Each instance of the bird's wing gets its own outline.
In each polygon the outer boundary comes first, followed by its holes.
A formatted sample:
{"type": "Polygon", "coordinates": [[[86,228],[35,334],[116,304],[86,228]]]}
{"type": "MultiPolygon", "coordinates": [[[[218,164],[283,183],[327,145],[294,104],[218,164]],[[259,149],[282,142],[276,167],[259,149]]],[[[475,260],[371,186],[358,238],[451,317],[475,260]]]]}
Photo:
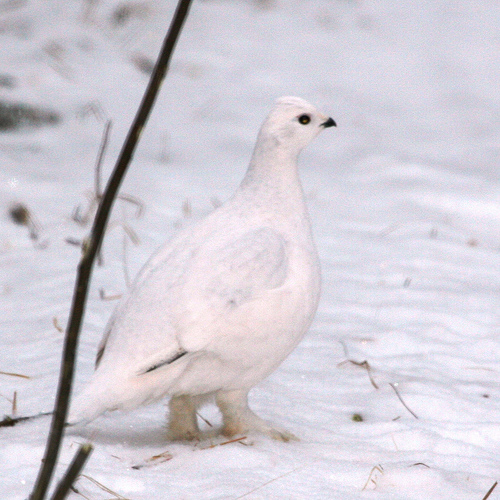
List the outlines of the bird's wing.
{"type": "Polygon", "coordinates": [[[231,306],[235,307],[242,303],[261,295],[265,291],[279,287],[284,283],[288,270],[288,261],[286,241],[279,233],[270,228],[265,227],[247,232],[239,238],[226,244],[215,253],[211,259],[209,278],[206,283],[205,292],[210,303],[210,295],[216,301],[221,299],[231,306]]]}
{"type": "Polygon", "coordinates": [[[183,248],[173,252],[163,262],[158,262],[154,269],[149,268],[147,277],[139,282],[126,301],[120,305],[111,319],[98,349],[97,365],[113,350],[114,362],[125,363],[135,373],[146,373],[174,362],[182,356],[201,350],[207,339],[204,334],[195,332],[205,330],[210,337],[208,325],[215,320],[224,322],[224,315],[244,303],[259,297],[268,290],[281,286],[286,279],[288,270],[287,246],[284,238],[275,230],[266,227],[250,231],[230,241],[214,237],[188,252],[183,248]]]}

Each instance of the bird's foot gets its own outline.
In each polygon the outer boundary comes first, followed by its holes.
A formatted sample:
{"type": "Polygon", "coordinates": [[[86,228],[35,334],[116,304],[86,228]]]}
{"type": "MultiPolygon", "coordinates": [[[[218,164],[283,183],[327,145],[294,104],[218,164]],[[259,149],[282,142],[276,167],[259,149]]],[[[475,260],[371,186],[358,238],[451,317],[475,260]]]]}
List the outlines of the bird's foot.
{"type": "Polygon", "coordinates": [[[186,441],[199,440],[201,436],[197,421],[196,412],[196,400],[189,396],[184,395],[172,397],[169,403],[170,412],[167,430],[167,436],[169,440],[176,441],[186,441]]]}
{"type": "Polygon", "coordinates": [[[182,429],[173,429],[169,426],[167,433],[167,439],[170,441],[192,441],[201,440],[201,435],[200,431],[189,429],[184,430],[182,429]]]}
{"type": "Polygon", "coordinates": [[[232,437],[238,435],[244,435],[253,432],[263,434],[275,440],[284,442],[295,441],[299,441],[299,438],[292,433],[284,429],[274,426],[253,414],[251,421],[242,421],[227,423],[223,426],[222,434],[227,437],[232,437]]]}

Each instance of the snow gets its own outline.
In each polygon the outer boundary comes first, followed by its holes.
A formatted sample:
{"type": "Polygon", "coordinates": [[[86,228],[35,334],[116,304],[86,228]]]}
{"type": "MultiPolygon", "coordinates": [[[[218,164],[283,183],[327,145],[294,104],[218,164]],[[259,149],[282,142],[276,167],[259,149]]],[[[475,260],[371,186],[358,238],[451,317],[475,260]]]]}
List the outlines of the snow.
{"type": "MultiPolygon", "coordinates": [[[[229,445],[219,438],[192,444],[171,444],[165,440],[165,403],[101,418],[79,433],[67,433],[57,474],[59,478],[81,442],[89,438],[96,447],[76,487],[92,500],[111,498],[94,480],[126,498],[218,498],[481,499],[499,477],[499,400],[500,186],[498,180],[500,120],[499,4],[493,0],[469,1],[300,0],[195,0],[162,91],[122,190],[144,203],[144,215],[137,220],[135,204],[118,202],[104,245],[104,266],[96,269],[80,344],[76,388],[91,376],[96,347],[115,301],[100,299],[125,292],[122,222],[139,236],[139,245],[127,244],[127,272],[133,277],[152,252],[180,228],[212,210],[214,201],[227,199],[243,176],[260,122],[278,95],[302,95],[336,120],[338,128],[318,138],[301,156],[301,172],[323,269],[323,292],[318,314],[307,336],[281,367],[250,394],[254,411],[300,436],[300,443],[278,443],[256,434],[229,445]],[[394,389],[416,417],[403,406],[394,389]]],[[[86,208],[105,119],[114,123],[103,171],[108,175],[146,85],[147,75],[138,70],[137,60],[155,57],[174,8],[174,2],[40,2],[6,4],[0,26],[2,73],[15,78],[14,88],[0,87],[0,100],[27,103],[57,111],[63,120],[57,125],[0,133],[0,371],[28,375],[29,379],[0,374],[0,413],[11,414],[14,390],[20,415],[52,410],[63,336],[53,324],[66,325],[80,249],[65,240],[83,238],[89,230],[70,219],[76,206],[86,208]],[[39,240],[31,241],[27,228],[14,224],[7,214],[13,201],[25,203],[39,227],[39,240]],[[130,17],[118,25],[112,12],[129,5],[130,17]]],[[[0,430],[0,498],[25,499],[33,486],[44,448],[50,420],[44,418],[0,430]]],[[[216,411],[209,406],[200,414],[214,425],[221,424],[216,411]]]]}

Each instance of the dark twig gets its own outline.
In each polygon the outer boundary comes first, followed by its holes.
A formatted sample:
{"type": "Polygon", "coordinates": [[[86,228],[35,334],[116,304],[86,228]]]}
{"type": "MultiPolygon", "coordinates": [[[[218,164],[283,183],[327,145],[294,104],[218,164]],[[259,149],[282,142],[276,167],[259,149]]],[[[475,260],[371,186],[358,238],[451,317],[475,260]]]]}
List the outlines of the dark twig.
{"type": "Polygon", "coordinates": [[[54,412],[46,412],[28,416],[21,416],[17,417],[5,416],[0,422],[0,427],[12,427],[21,422],[35,419],[44,416],[52,415],[54,412]]]}
{"type": "Polygon", "coordinates": [[[368,486],[371,482],[374,486],[376,486],[376,482],[378,477],[376,473],[377,472],[382,475],[384,474],[384,470],[381,464],[378,465],[373,467],[370,472],[367,480],[365,484],[362,489],[362,491],[366,490],[368,486]],[[374,477],[375,474],[375,479],[374,477]]]}
{"type": "MultiPolygon", "coordinates": [[[[96,203],[100,202],[102,196],[101,179],[101,170],[102,164],[108,144],[112,121],[108,120],[105,125],[97,159],[95,169],[95,187],[94,185],[96,203]]],[[[97,261],[99,266],[103,266],[103,262],[102,253],[100,248],[97,255],[97,261]]]]}
{"type": "Polygon", "coordinates": [[[203,417],[200,413],[196,412],[196,415],[202,420],[210,427],[213,428],[213,426],[207,419],[203,417]]]}
{"type": "Polygon", "coordinates": [[[367,360],[360,362],[350,359],[346,360],[346,361],[339,363],[338,367],[339,366],[348,362],[356,366],[362,367],[366,369],[369,379],[372,385],[375,389],[379,389],[379,387],[374,380],[371,373],[371,367],[368,362],[367,360]]]}
{"type": "Polygon", "coordinates": [[[498,483],[496,480],[495,482],[485,495],[482,500],[487,500],[493,491],[496,487],[498,483]]]}
{"type": "Polygon", "coordinates": [[[56,488],[51,500],[64,500],[66,497],[73,484],[86,462],[94,447],[89,443],[81,445],[71,464],[68,468],[65,475],[56,488]]]}
{"type": "Polygon", "coordinates": [[[29,376],[17,373],[10,372],[6,372],[0,371],[0,375],[2,375],[16,377],[27,379],[28,379],[32,378],[29,376]]]}
{"type": "Polygon", "coordinates": [[[398,398],[403,405],[412,415],[415,419],[419,419],[419,417],[410,409],[402,398],[395,384],[390,383],[388,384],[392,387],[398,398]]]}
{"type": "Polygon", "coordinates": [[[112,123],[111,120],[108,120],[105,125],[97,158],[95,168],[95,195],[98,201],[102,195],[101,182],[101,168],[104,157],[107,147],[109,141],[109,137],[112,123]]]}
{"type": "Polygon", "coordinates": [[[360,362],[350,359],[348,349],[344,341],[340,341],[345,354],[347,360],[338,364],[337,366],[340,366],[348,362],[356,366],[362,367],[366,369],[369,378],[372,385],[375,389],[379,389],[379,387],[374,380],[371,373],[371,368],[367,360],[360,362]]]}
{"type": "Polygon", "coordinates": [[[66,420],[73,378],[77,345],[87,297],[89,283],[95,259],[101,245],[111,209],[128,166],[132,158],[142,131],[148,118],[167,70],[169,62],[190,6],[191,0],[179,0],[178,5],[147,88],[133,123],[129,131],[110,179],[98,208],[90,236],[84,245],[79,265],[69,321],[65,338],[55,411],[43,460],[30,500],[44,500],[58,457],[66,420]]]}

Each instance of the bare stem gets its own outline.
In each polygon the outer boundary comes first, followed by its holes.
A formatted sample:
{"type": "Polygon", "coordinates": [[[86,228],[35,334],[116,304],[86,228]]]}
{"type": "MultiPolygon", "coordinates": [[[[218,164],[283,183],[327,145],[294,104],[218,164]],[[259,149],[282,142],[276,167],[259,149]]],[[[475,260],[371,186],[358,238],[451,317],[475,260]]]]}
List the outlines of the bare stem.
{"type": "Polygon", "coordinates": [[[419,419],[419,418],[408,406],[402,398],[395,384],[389,383],[389,384],[392,388],[400,401],[403,405],[408,411],[415,419],[419,419]]]}
{"type": "Polygon", "coordinates": [[[65,338],[55,411],[42,464],[30,500],[41,500],[45,498],[58,458],[68,410],[73,378],[78,339],[85,308],[89,284],[95,259],[102,242],[110,212],[123,178],[132,158],[142,131],[148,118],[167,70],[169,62],[189,9],[191,0],[179,0],[178,5],[152,75],[140,106],[129,131],[110,179],[99,205],[89,239],[84,245],[82,257],[79,263],[70,316],[65,338]]]}
{"type": "Polygon", "coordinates": [[[95,195],[98,201],[100,198],[102,193],[101,190],[101,170],[102,164],[107,147],[109,140],[109,138],[112,122],[111,120],[108,120],[105,125],[98,155],[96,162],[95,171],[95,195]]]}
{"type": "Polygon", "coordinates": [[[79,449],[62,480],[59,483],[53,495],[51,500],[64,500],[66,497],[70,489],[86,462],[94,447],[89,443],[82,444],[79,449]]]}
{"type": "Polygon", "coordinates": [[[496,480],[495,482],[485,495],[482,500],[487,500],[493,491],[496,487],[498,483],[496,480]]]}

